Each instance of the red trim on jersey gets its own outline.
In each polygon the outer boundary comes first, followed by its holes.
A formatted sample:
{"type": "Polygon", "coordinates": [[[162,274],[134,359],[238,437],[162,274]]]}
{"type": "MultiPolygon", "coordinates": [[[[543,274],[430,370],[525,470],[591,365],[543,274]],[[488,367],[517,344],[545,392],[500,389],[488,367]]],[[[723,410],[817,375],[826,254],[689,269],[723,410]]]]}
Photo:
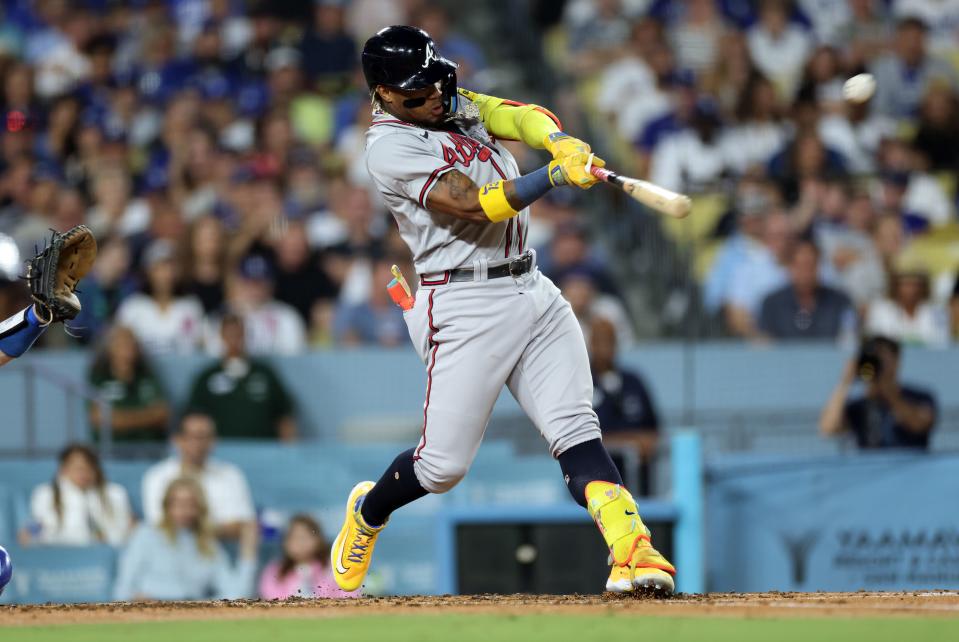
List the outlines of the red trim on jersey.
{"type": "Polygon", "coordinates": [[[426,444],[426,435],[428,416],[428,409],[430,400],[432,381],[432,371],[435,366],[438,344],[435,340],[435,335],[438,331],[434,324],[433,317],[433,298],[436,290],[431,290],[429,295],[428,306],[427,310],[430,330],[430,335],[428,340],[429,344],[432,348],[431,362],[428,368],[427,373],[428,380],[423,415],[423,424],[421,436],[421,443],[416,450],[413,457],[414,461],[421,459],[419,454],[426,444]]]}
{"type": "Polygon", "coordinates": [[[412,124],[405,121],[394,119],[389,119],[387,120],[381,120],[372,122],[370,126],[375,126],[381,124],[398,124],[410,127],[417,127],[412,124]]]}
{"type": "Polygon", "coordinates": [[[444,275],[442,279],[432,280],[427,280],[424,275],[420,275],[420,284],[424,286],[432,286],[445,285],[449,283],[450,277],[450,271],[448,270],[443,273],[444,275]]]}
{"type": "Polygon", "coordinates": [[[418,200],[418,202],[423,209],[426,209],[426,197],[427,199],[429,189],[433,181],[437,178],[439,174],[453,168],[454,164],[452,163],[448,163],[436,169],[435,169],[428,178],[421,190],[418,200]]]}
{"type": "MultiPolygon", "coordinates": [[[[506,259],[510,257],[510,250],[512,243],[512,237],[513,219],[510,219],[507,230],[505,254],[506,259]]],[[[492,155],[489,160],[498,174],[504,180],[508,180],[505,173],[496,162],[492,155]]],[[[522,243],[522,238],[521,225],[517,219],[517,234],[521,245],[522,243]]]]}

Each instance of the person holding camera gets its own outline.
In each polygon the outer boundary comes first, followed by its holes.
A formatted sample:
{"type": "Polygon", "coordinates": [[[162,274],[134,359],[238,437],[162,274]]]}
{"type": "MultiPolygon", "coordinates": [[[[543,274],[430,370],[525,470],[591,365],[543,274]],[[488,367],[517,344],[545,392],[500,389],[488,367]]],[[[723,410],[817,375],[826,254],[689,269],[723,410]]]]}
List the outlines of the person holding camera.
{"type": "Polygon", "coordinates": [[[848,430],[854,434],[860,448],[909,448],[928,449],[930,434],[937,420],[937,408],[935,399],[929,391],[899,383],[900,346],[898,342],[887,337],[877,336],[863,342],[859,355],[847,363],[843,375],[822,411],[819,420],[820,432],[825,436],[833,436],[848,430]],[[865,393],[851,398],[851,392],[857,379],[865,386],[865,393]]]}

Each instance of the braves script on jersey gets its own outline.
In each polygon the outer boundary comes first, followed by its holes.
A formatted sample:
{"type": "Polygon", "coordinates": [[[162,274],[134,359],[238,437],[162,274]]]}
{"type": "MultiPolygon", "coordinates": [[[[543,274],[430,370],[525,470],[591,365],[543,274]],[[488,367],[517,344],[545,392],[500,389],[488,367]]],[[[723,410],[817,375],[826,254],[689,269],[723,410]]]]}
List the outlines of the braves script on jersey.
{"type": "Polygon", "coordinates": [[[442,174],[455,169],[467,176],[479,187],[499,179],[517,178],[520,174],[514,156],[497,141],[486,145],[464,134],[426,129],[399,120],[378,110],[367,133],[367,168],[398,223],[400,234],[413,253],[417,273],[433,273],[459,267],[469,267],[478,259],[500,260],[520,254],[525,250],[529,214],[528,207],[515,217],[499,223],[473,223],[445,214],[426,210],[427,196],[442,174]]]}

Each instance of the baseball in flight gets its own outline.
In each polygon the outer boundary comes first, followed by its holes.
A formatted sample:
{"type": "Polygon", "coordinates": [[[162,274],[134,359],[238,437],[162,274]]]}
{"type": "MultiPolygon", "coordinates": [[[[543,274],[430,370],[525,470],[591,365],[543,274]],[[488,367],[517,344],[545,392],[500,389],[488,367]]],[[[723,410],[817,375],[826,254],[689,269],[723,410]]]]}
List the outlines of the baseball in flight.
{"type": "Polygon", "coordinates": [[[875,92],[876,86],[876,82],[874,76],[868,73],[863,73],[852,77],[845,81],[843,88],[843,96],[845,100],[854,103],[863,103],[869,100],[875,92]]]}

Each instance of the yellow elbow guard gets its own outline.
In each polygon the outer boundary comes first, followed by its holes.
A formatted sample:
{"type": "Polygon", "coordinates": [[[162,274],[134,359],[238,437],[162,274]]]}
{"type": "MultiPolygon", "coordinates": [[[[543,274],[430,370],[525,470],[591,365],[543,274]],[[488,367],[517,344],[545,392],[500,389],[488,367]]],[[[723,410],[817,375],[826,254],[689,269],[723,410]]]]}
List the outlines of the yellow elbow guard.
{"type": "Polygon", "coordinates": [[[497,180],[489,183],[481,187],[479,193],[479,202],[484,212],[489,219],[494,222],[500,222],[517,215],[518,211],[514,209],[509,203],[506,197],[503,185],[505,181],[501,180],[497,180]]]}

